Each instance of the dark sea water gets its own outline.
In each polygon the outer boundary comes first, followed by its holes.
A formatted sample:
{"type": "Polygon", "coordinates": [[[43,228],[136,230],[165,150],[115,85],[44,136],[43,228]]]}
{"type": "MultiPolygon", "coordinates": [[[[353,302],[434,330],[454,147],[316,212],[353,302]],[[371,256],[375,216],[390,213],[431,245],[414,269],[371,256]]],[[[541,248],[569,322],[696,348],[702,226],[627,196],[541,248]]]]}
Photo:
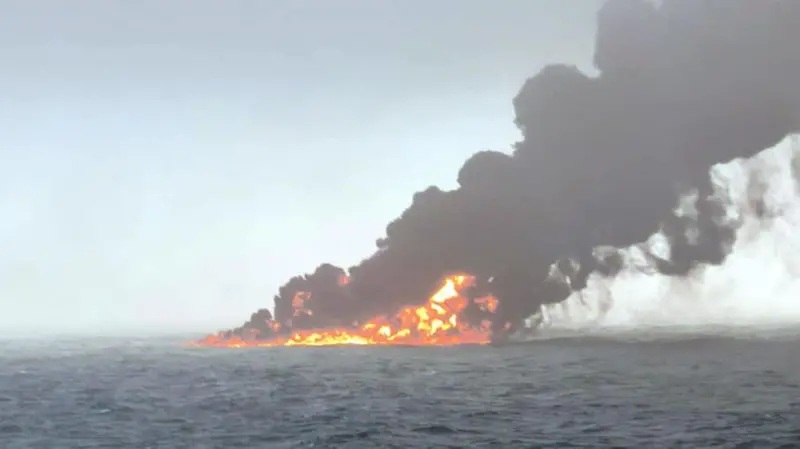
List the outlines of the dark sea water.
{"type": "Polygon", "coordinates": [[[564,338],[506,347],[414,348],[291,348],[232,350],[186,348],[168,339],[113,340],[0,340],[0,449],[69,448],[414,448],[713,448],[800,448],[800,339],[792,337],[714,337],[688,336],[642,341],[629,336],[616,338],[564,338]]]}

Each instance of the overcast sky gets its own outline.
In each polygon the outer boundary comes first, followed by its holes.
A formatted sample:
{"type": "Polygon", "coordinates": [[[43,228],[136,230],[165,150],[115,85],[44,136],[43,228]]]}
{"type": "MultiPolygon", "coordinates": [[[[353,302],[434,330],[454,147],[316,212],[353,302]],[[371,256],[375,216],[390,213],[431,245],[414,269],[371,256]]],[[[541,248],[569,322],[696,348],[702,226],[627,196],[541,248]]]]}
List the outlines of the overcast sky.
{"type": "Polygon", "coordinates": [[[242,323],[255,309],[272,305],[272,294],[291,276],[314,269],[321,261],[350,266],[371,253],[386,224],[410,204],[412,193],[431,185],[452,189],[460,164],[473,152],[488,148],[506,150],[516,138],[511,101],[524,80],[549,62],[573,63],[590,72],[595,12],[602,1],[460,0],[249,0],[133,1],[123,0],[0,0],[0,231],[0,335],[18,333],[214,330],[242,323]]]}

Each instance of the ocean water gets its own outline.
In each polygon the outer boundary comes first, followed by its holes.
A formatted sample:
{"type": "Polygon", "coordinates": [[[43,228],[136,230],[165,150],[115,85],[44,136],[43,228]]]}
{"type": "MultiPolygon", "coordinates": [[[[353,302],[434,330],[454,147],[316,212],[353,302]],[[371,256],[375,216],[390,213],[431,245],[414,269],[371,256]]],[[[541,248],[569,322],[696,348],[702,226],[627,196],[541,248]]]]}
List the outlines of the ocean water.
{"type": "Polygon", "coordinates": [[[776,333],[718,336],[686,334],[673,336],[617,335],[551,338],[516,346],[439,348],[381,347],[284,348],[228,350],[188,348],[171,339],[0,340],[0,449],[134,448],[139,449],[218,448],[644,448],[800,448],[800,337],[776,333]]]}

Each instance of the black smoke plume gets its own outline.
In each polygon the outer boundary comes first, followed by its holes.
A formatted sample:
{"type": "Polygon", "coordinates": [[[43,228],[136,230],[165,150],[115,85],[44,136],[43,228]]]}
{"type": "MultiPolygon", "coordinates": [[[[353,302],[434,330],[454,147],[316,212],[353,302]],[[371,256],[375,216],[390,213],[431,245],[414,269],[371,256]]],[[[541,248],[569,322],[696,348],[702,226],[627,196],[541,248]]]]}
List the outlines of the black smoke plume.
{"type": "MultiPolygon", "coordinates": [[[[523,137],[510,154],[486,150],[469,157],[458,173],[459,189],[445,192],[434,186],[415,194],[411,206],[389,225],[374,254],[349,270],[349,283],[341,282],[345,270],[324,263],[312,274],[292,278],[275,297],[275,318],[282,330],[349,325],[372,316],[392,313],[401,306],[427,298],[443,275],[452,272],[470,272],[501,301],[494,318],[495,330],[516,326],[545,303],[555,303],[584,288],[591,273],[613,276],[622,268],[622,258],[612,249],[630,247],[661,231],[671,245],[668,257],[649,253],[652,267],[664,274],[684,277],[699,264],[719,264],[725,259],[735,238],[737,223],[726,218],[724,202],[717,197],[708,171],[713,165],[752,156],[780,141],[800,128],[800,1],[790,0],[610,0],[598,12],[594,65],[600,74],[592,77],[569,65],[552,65],[526,81],[513,101],[518,126],[523,137]],[[692,214],[675,214],[679,198],[693,197],[692,214]]],[[[255,328],[257,337],[268,338],[274,330],[261,324],[270,317],[262,311],[236,333],[255,328]]]]}

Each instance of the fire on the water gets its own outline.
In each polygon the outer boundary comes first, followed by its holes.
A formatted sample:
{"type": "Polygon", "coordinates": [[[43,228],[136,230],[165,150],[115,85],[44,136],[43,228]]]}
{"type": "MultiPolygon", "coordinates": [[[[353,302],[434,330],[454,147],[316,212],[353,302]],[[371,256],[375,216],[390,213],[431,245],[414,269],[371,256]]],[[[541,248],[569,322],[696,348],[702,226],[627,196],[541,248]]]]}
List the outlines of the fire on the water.
{"type": "MultiPolygon", "coordinates": [[[[402,309],[391,318],[381,317],[375,318],[356,328],[329,329],[296,331],[270,340],[246,340],[238,336],[211,335],[197,343],[201,346],[228,347],[246,347],[360,345],[435,345],[439,346],[469,344],[485,344],[490,342],[491,337],[490,320],[483,320],[479,325],[471,325],[461,320],[460,315],[472,302],[484,312],[493,314],[497,307],[497,299],[492,296],[487,296],[470,301],[463,293],[476,282],[474,277],[465,275],[453,275],[445,278],[443,285],[422,306],[409,306],[402,309]]],[[[304,297],[302,291],[295,298],[293,305],[296,310],[303,310],[304,297]]],[[[279,323],[272,323],[273,328],[278,331],[279,323]]]]}

